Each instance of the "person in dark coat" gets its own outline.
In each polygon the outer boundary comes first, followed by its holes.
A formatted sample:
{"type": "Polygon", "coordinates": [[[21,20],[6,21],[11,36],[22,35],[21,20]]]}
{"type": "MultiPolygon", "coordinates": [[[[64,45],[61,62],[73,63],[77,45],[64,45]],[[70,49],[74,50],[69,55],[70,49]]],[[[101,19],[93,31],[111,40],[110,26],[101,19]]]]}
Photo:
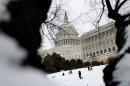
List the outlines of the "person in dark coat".
{"type": "Polygon", "coordinates": [[[62,75],[64,76],[65,75],[63,71],[62,75]]]}
{"type": "Polygon", "coordinates": [[[71,71],[70,69],[69,74],[72,74],[72,70],[71,71]]]}
{"type": "Polygon", "coordinates": [[[81,71],[78,71],[79,78],[82,79],[84,77],[81,77],[81,71]]]}

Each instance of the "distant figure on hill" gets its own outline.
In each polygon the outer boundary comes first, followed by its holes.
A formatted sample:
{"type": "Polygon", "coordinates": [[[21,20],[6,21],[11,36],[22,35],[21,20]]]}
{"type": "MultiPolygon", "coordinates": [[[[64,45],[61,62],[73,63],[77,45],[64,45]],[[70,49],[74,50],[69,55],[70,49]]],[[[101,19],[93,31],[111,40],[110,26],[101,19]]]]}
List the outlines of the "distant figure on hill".
{"type": "Polygon", "coordinates": [[[79,78],[82,79],[84,77],[81,77],[81,71],[78,71],[79,78]]]}
{"type": "Polygon", "coordinates": [[[90,65],[88,65],[88,71],[91,70],[90,65]]]}
{"type": "Polygon", "coordinates": [[[71,71],[70,69],[69,74],[72,74],[72,70],[71,71]]]}
{"type": "Polygon", "coordinates": [[[90,65],[90,70],[92,70],[92,65],[90,65]]]}
{"type": "Polygon", "coordinates": [[[88,71],[92,70],[92,65],[88,65],[88,71]]]}
{"type": "Polygon", "coordinates": [[[64,76],[65,75],[63,71],[62,76],[64,76]]]}

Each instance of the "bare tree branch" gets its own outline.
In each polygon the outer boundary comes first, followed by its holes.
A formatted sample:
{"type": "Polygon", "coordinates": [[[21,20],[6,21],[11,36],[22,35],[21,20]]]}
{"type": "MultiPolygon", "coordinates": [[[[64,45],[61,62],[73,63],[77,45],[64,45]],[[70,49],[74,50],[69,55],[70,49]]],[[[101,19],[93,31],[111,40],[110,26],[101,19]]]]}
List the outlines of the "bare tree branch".
{"type": "Polygon", "coordinates": [[[117,0],[116,2],[115,9],[117,9],[119,5],[120,0],[117,0]]]}
{"type": "Polygon", "coordinates": [[[99,19],[98,19],[96,27],[99,27],[99,23],[103,15],[105,8],[104,0],[102,0],[102,7],[103,5],[101,13],[99,16],[99,19]]]}
{"type": "Polygon", "coordinates": [[[124,0],[117,8],[117,9],[114,10],[120,11],[119,10],[127,0],[124,0]]]}
{"type": "MultiPolygon", "coordinates": [[[[105,0],[106,2],[107,7],[109,12],[113,11],[112,7],[109,0],[105,0]]],[[[102,1],[103,3],[103,0],[102,1]]]]}

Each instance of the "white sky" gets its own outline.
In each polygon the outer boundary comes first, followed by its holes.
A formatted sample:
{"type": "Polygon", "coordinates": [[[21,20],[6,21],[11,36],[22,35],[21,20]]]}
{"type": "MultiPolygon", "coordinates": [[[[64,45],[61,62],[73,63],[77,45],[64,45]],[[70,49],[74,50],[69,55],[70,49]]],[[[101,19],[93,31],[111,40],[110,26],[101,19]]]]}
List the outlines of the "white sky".
{"type": "MultiPolygon", "coordinates": [[[[98,15],[100,11],[98,10],[97,11],[94,9],[98,9],[100,7],[100,9],[102,5],[100,4],[93,5],[90,3],[96,1],[94,0],[63,0],[65,3],[63,8],[66,9],[69,19],[69,21],[72,21],[76,19],[77,18],[78,18],[77,20],[73,22],[73,24],[78,32],[79,32],[80,35],[93,29],[94,29],[93,25],[92,24],[97,18],[98,15]]],[[[105,23],[107,19],[105,17],[104,20],[105,22],[103,23],[102,21],[103,25],[105,23]]],[[[101,0],[96,0],[97,2],[101,0]]]]}

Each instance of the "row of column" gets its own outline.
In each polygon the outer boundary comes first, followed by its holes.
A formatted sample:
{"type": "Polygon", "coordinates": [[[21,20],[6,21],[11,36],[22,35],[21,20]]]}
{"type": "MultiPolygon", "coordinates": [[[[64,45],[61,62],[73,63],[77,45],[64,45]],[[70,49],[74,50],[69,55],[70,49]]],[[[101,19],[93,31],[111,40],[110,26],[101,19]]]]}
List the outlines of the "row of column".
{"type": "Polygon", "coordinates": [[[93,57],[97,55],[101,55],[106,53],[107,52],[116,52],[117,50],[115,46],[114,47],[106,49],[101,49],[103,50],[96,51],[92,53],[83,52],[85,53],[83,54],[84,56],[83,55],[84,58],[89,56],[92,57],[93,57]]]}
{"type": "Polygon", "coordinates": [[[65,39],[63,40],[55,41],[55,45],[58,46],[66,45],[70,44],[75,45],[76,44],[80,44],[80,40],[76,39],[65,39]]]}

